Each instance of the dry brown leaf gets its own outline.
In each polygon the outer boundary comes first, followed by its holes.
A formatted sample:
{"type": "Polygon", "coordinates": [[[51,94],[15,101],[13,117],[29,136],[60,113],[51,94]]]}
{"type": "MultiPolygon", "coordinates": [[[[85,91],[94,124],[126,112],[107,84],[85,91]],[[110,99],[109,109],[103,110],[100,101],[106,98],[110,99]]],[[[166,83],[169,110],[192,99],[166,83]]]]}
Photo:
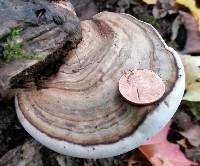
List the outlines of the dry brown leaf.
{"type": "Polygon", "coordinates": [[[198,30],[198,26],[193,16],[185,12],[181,11],[180,10],[180,14],[183,19],[185,27],[187,31],[187,38],[185,46],[183,52],[186,53],[200,53],[200,32],[198,30]]]}
{"type": "Polygon", "coordinates": [[[196,1],[194,0],[176,0],[176,3],[184,6],[190,10],[192,14],[195,18],[198,24],[198,30],[200,33],[200,10],[198,7],[197,9],[196,1]]]}
{"type": "Polygon", "coordinates": [[[197,120],[199,121],[200,119],[200,102],[192,102],[188,101],[190,102],[186,102],[186,104],[189,108],[190,107],[191,112],[192,112],[196,119],[197,120]]]}
{"type": "Polygon", "coordinates": [[[140,147],[140,149],[148,159],[149,159],[153,166],[173,166],[173,165],[168,158],[166,154],[166,157],[156,152],[159,151],[159,147],[160,145],[158,144],[153,146],[149,145],[145,145],[140,147]]]}
{"type": "Polygon", "coordinates": [[[181,109],[183,108],[179,108],[179,111],[177,111],[174,117],[174,122],[176,126],[178,129],[178,130],[182,131],[187,130],[193,125],[192,118],[189,114],[188,116],[188,113],[187,113],[182,110],[186,108],[181,109]]]}
{"type": "Polygon", "coordinates": [[[200,147],[194,147],[196,148],[189,149],[185,149],[185,152],[188,158],[196,162],[200,163],[200,147]]]}
{"type": "Polygon", "coordinates": [[[137,164],[137,160],[135,154],[134,153],[126,160],[124,161],[127,162],[128,166],[132,166],[133,164],[137,164]]]}
{"type": "Polygon", "coordinates": [[[136,149],[132,150],[130,153],[129,151],[130,157],[129,155],[125,155],[125,156],[129,156],[129,157],[123,160],[123,161],[128,164],[125,165],[130,166],[139,165],[143,165],[147,166],[151,165],[150,163],[145,157],[139,150],[140,149],[136,149]]]}
{"type": "Polygon", "coordinates": [[[165,17],[168,14],[173,14],[177,12],[174,7],[175,5],[175,0],[158,0],[158,3],[157,4],[153,6],[153,10],[152,13],[154,17],[155,18],[157,19],[165,17]]]}
{"type": "Polygon", "coordinates": [[[156,4],[157,2],[157,0],[143,0],[144,3],[145,1],[145,3],[150,5],[151,4],[156,4]]]}
{"type": "Polygon", "coordinates": [[[188,148],[188,144],[186,139],[185,138],[178,141],[176,141],[177,143],[178,144],[185,148],[188,148]]]}
{"type": "Polygon", "coordinates": [[[183,63],[186,75],[186,92],[183,98],[183,100],[194,102],[200,102],[200,56],[196,56],[184,55],[180,57],[182,58],[183,63]]]}
{"type": "Polygon", "coordinates": [[[84,166],[93,166],[92,160],[88,159],[84,159],[84,166]]]}
{"type": "Polygon", "coordinates": [[[196,147],[200,146],[200,126],[198,125],[195,125],[191,126],[188,130],[181,132],[179,132],[181,135],[188,139],[189,143],[193,146],[196,147]]]}
{"type": "Polygon", "coordinates": [[[175,19],[172,24],[172,29],[171,40],[174,41],[175,41],[175,40],[177,37],[180,26],[182,24],[182,20],[179,14],[175,19]]]}
{"type": "Polygon", "coordinates": [[[165,127],[165,128],[160,131],[160,133],[155,136],[149,141],[148,141],[143,145],[139,147],[140,151],[147,157],[152,164],[154,166],[190,166],[195,163],[191,162],[193,161],[188,160],[180,150],[179,146],[176,144],[170,143],[167,139],[167,135],[170,128],[170,124],[172,123],[168,123],[165,127]]]}

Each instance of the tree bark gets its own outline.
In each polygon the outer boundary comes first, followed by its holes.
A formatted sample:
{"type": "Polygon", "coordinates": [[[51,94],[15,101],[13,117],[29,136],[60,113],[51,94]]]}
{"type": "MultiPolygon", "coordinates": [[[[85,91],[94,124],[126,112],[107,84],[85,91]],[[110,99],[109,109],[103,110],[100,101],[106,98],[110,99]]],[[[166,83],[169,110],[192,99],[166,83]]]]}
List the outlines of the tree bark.
{"type": "Polygon", "coordinates": [[[65,56],[70,49],[75,48],[82,38],[81,31],[80,22],[73,9],[72,4],[68,1],[51,1],[45,0],[41,1],[35,0],[26,1],[22,0],[17,1],[9,0],[0,0],[0,47],[1,45],[0,54],[0,100],[2,99],[10,93],[10,89],[18,87],[23,88],[27,86],[29,87],[35,85],[37,86],[37,79],[43,77],[47,77],[57,72],[57,71],[62,63],[65,56]],[[12,36],[13,29],[17,28],[20,28],[20,34],[17,35],[16,39],[12,36]],[[31,57],[25,57],[26,54],[31,57]],[[16,57],[14,56],[17,51],[16,57]]]}

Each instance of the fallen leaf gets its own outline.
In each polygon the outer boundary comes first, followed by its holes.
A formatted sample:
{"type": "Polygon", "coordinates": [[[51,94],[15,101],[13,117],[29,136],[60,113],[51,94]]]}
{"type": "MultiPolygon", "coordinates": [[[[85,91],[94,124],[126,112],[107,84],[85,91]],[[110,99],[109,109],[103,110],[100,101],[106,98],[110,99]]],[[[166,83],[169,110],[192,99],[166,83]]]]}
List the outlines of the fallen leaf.
{"type": "Polygon", "coordinates": [[[163,156],[161,154],[160,156],[159,147],[161,145],[156,145],[158,146],[154,145],[155,146],[150,145],[145,145],[147,146],[141,146],[140,149],[149,160],[152,164],[154,166],[173,166],[172,162],[169,162],[171,161],[167,158],[169,157],[163,157],[165,156],[168,156],[168,154],[163,154],[165,155],[163,156]]]}
{"type": "Polygon", "coordinates": [[[162,18],[166,16],[168,12],[168,10],[162,9],[160,5],[154,5],[153,8],[152,13],[155,19],[156,18],[157,19],[162,18]]]}
{"type": "Polygon", "coordinates": [[[192,125],[188,130],[180,132],[179,133],[186,138],[187,138],[187,139],[192,146],[196,147],[200,146],[200,126],[198,125],[192,125]]]}
{"type": "Polygon", "coordinates": [[[124,13],[125,13],[126,10],[130,8],[130,0],[118,0],[117,4],[118,6],[117,12],[124,13]]]}
{"type": "Polygon", "coordinates": [[[125,159],[122,161],[128,164],[125,165],[129,166],[138,165],[150,166],[151,165],[150,163],[145,157],[138,149],[136,149],[132,150],[130,153],[129,151],[130,157],[129,155],[125,155],[129,157],[125,159]]]}
{"type": "Polygon", "coordinates": [[[200,102],[186,102],[186,103],[190,108],[191,111],[197,120],[200,120],[200,102]]]}
{"type": "Polygon", "coordinates": [[[177,144],[178,144],[185,148],[188,148],[188,144],[186,139],[184,139],[186,138],[182,139],[178,141],[177,140],[177,144]]]}
{"type": "Polygon", "coordinates": [[[157,2],[157,0],[143,0],[144,3],[145,1],[145,3],[150,5],[151,4],[156,4],[157,2]]]}
{"type": "Polygon", "coordinates": [[[200,33],[200,10],[198,7],[197,9],[196,2],[195,0],[176,0],[176,3],[184,6],[190,10],[192,14],[195,18],[198,24],[198,29],[200,33]]]}
{"type": "Polygon", "coordinates": [[[184,111],[185,109],[184,105],[182,109],[181,106],[182,108],[182,104],[179,108],[179,109],[176,113],[174,117],[174,122],[176,126],[177,129],[178,127],[178,130],[182,131],[187,130],[191,127],[193,123],[192,120],[191,115],[189,115],[184,111]]]}
{"type": "Polygon", "coordinates": [[[181,152],[179,146],[176,144],[171,143],[168,141],[167,140],[167,136],[170,126],[171,122],[162,130],[161,131],[161,132],[152,138],[152,140],[147,141],[145,144],[139,147],[140,151],[147,157],[152,164],[154,166],[191,166],[193,163],[193,165],[195,164],[191,161],[185,158],[184,154],[181,152]]]}
{"type": "Polygon", "coordinates": [[[165,139],[166,141],[167,134],[170,128],[172,122],[170,121],[160,132],[155,135],[150,139],[146,141],[143,145],[149,145],[162,143],[165,139]]]}
{"type": "Polygon", "coordinates": [[[182,23],[181,17],[179,16],[177,16],[173,22],[172,25],[172,31],[171,40],[174,41],[175,41],[175,40],[177,37],[180,26],[182,23]]]}
{"type": "Polygon", "coordinates": [[[154,17],[155,18],[157,19],[165,17],[168,14],[173,14],[177,12],[174,7],[175,7],[175,0],[158,0],[158,3],[155,5],[153,7],[152,13],[154,17]]]}
{"type": "Polygon", "coordinates": [[[88,159],[84,159],[84,166],[93,166],[92,160],[88,159]]]}
{"type": "Polygon", "coordinates": [[[187,32],[187,38],[185,46],[183,51],[181,52],[188,53],[200,53],[200,46],[199,48],[200,42],[200,32],[198,30],[198,26],[193,16],[185,12],[181,11],[179,12],[183,20],[185,28],[186,28],[187,32]]]}
{"type": "Polygon", "coordinates": [[[186,156],[190,159],[196,162],[200,163],[200,147],[194,147],[196,148],[189,149],[185,149],[186,156]]]}
{"type": "Polygon", "coordinates": [[[183,98],[183,100],[195,102],[200,102],[200,56],[196,56],[184,55],[182,56],[181,56],[185,70],[186,76],[186,92],[183,98]]]}
{"type": "Polygon", "coordinates": [[[125,163],[126,161],[128,166],[132,166],[133,164],[137,164],[137,162],[135,158],[136,157],[131,155],[127,160],[123,160],[125,161],[125,163]]]}
{"type": "Polygon", "coordinates": [[[196,56],[185,55],[181,56],[184,65],[186,76],[186,92],[183,98],[183,100],[186,100],[186,104],[190,107],[191,112],[193,113],[197,120],[200,120],[200,56],[196,56]]]}

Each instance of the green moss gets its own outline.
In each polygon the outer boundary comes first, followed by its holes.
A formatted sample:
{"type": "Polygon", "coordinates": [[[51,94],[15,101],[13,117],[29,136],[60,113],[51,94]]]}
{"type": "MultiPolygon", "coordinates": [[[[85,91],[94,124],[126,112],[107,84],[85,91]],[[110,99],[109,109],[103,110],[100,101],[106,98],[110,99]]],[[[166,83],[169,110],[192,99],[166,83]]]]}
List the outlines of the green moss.
{"type": "Polygon", "coordinates": [[[159,21],[157,20],[152,16],[146,13],[145,13],[141,15],[140,18],[142,20],[150,24],[156,28],[156,29],[160,29],[161,27],[159,21]]]}
{"type": "Polygon", "coordinates": [[[37,56],[32,53],[28,52],[24,52],[22,49],[22,44],[19,42],[22,31],[22,29],[20,28],[15,28],[7,35],[5,39],[3,39],[3,43],[2,45],[4,48],[4,50],[0,56],[1,59],[7,61],[9,61],[19,59],[38,59],[38,56],[37,56]]]}

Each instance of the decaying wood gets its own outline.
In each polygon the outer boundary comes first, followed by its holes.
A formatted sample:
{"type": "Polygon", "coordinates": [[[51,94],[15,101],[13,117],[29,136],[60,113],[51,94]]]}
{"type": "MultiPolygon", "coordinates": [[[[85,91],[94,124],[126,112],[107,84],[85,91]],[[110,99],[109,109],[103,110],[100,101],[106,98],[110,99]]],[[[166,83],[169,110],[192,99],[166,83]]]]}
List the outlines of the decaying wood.
{"type": "Polygon", "coordinates": [[[98,7],[95,5],[94,0],[71,0],[71,2],[73,5],[78,17],[82,20],[84,20],[92,18],[92,16],[93,16],[98,13],[98,7]]]}
{"type": "Polygon", "coordinates": [[[56,76],[52,76],[49,80],[39,84],[41,90],[22,90],[17,96],[17,103],[24,117],[35,127],[44,133],[51,137],[76,144],[87,145],[107,144],[116,142],[133,133],[144,119],[148,113],[156,108],[159,103],[141,107],[132,105],[126,101],[120,96],[118,88],[118,81],[125,71],[133,69],[150,69],[157,73],[163,80],[166,86],[165,96],[172,90],[177,78],[178,69],[173,54],[167,49],[153,29],[144,23],[128,15],[104,12],[97,15],[91,20],[82,22],[82,29],[83,39],[76,49],[69,52],[65,59],[65,63],[60,68],[56,76]]]}
{"type": "MultiPolygon", "coordinates": [[[[13,61],[7,61],[1,62],[0,67],[0,99],[8,93],[8,89],[12,87],[22,83],[21,81],[26,79],[32,77],[32,81],[40,75],[44,76],[48,76],[56,72],[63,61],[63,58],[66,54],[69,49],[73,48],[80,42],[81,38],[81,29],[79,20],[73,10],[71,3],[68,1],[51,1],[45,0],[41,1],[37,0],[29,0],[31,1],[21,0],[16,1],[10,0],[0,0],[0,39],[3,39],[8,34],[15,28],[21,28],[22,30],[19,39],[23,52],[30,53],[36,56],[40,55],[42,58],[33,60],[29,60],[25,59],[13,61]]],[[[3,44],[3,40],[0,43],[1,47],[3,44]]],[[[30,58],[34,59],[34,57],[30,58]]]]}

